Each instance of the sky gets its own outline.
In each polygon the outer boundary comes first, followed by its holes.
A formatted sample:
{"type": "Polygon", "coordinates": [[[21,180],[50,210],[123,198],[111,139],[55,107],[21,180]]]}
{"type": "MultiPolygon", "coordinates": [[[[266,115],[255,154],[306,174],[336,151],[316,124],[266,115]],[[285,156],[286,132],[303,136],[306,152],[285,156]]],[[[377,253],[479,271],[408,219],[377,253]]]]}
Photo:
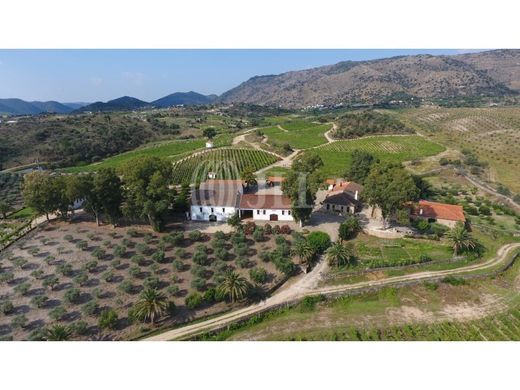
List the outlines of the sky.
{"type": "Polygon", "coordinates": [[[466,50],[414,50],[410,49],[382,50],[317,49],[293,50],[279,49],[275,50],[245,49],[182,50],[178,49],[164,50],[40,50],[0,50],[0,98],[20,98],[26,100],[56,100],[62,102],[84,102],[105,101],[127,95],[147,101],[152,101],[174,92],[194,91],[205,94],[220,94],[257,75],[273,74],[331,64],[347,60],[367,60],[401,55],[424,54],[458,54],[466,50]]]}

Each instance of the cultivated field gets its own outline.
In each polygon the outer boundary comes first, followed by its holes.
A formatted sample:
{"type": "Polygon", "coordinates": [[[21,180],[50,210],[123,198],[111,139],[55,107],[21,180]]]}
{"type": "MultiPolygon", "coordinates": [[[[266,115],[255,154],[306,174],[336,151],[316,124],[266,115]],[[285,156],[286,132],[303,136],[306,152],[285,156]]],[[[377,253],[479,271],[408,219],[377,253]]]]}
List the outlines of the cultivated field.
{"type": "Polygon", "coordinates": [[[23,179],[23,175],[19,173],[0,173],[0,200],[7,201],[10,206],[15,210],[21,208],[23,205],[23,201],[21,191],[21,184],[23,179]]]}
{"type": "Polygon", "coordinates": [[[176,307],[175,311],[162,325],[169,326],[230,309],[230,305],[215,297],[215,289],[228,270],[235,270],[263,290],[269,289],[279,281],[283,274],[267,254],[276,249],[288,256],[292,239],[291,235],[267,235],[253,238],[242,234],[202,234],[197,231],[156,234],[144,226],[138,229],[100,227],[78,215],[74,222],[53,222],[32,232],[0,255],[0,338],[17,340],[39,339],[45,327],[55,323],[72,325],[77,339],[97,338],[128,339],[150,330],[150,326],[130,321],[130,312],[143,287],[157,288],[169,297],[176,307]],[[112,309],[117,315],[117,320],[107,329],[100,328],[99,319],[102,312],[112,309]],[[188,303],[187,297],[199,291],[201,300],[188,303]]]}
{"type": "Polygon", "coordinates": [[[449,147],[461,150],[467,149],[474,153],[478,158],[488,163],[490,167],[487,178],[491,181],[502,183],[516,193],[520,193],[520,173],[517,168],[520,164],[520,154],[517,149],[520,144],[520,107],[495,107],[491,108],[429,108],[408,110],[403,113],[402,118],[406,120],[417,129],[432,139],[449,147]]]}
{"type": "Polygon", "coordinates": [[[252,149],[224,148],[211,150],[187,158],[180,161],[174,165],[174,182],[179,184],[186,182],[194,183],[203,181],[208,178],[208,173],[211,172],[215,173],[217,179],[239,179],[242,172],[245,168],[250,167],[255,171],[275,163],[279,158],[272,154],[263,151],[252,149]]]}
{"type": "MultiPolygon", "coordinates": [[[[128,161],[141,156],[152,156],[172,159],[174,161],[179,159],[194,151],[205,147],[206,139],[190,139],[188,140],[178,140],[159,142],[146,145],[131,151],[120,154],[106,159],[100,162],[84,166],[78,166],[65,169],[63,171],[72,173],[94,171],[107,167],[116,168],[128,161]]],[[[224,134],[216,137],[214,141],[215,146],[217,147],[230,145],[233,137],[231,134],[224,134]]]]}
{"type": "Polygon", "coordinates": [[[327,176],[343,176],[351,161],[351,153],[355,150],[363,150],[369,152],[382,161],[401,162],[412,160],[434,155],[443,151],[444,147],[419,136],[375,136],[349,140],[339,141],[324,145],[313,150],[319,154],[325,164],[322,170],[327,176]]]}
{"type": "Polygon", "coordinates": [[[281,146],[288,143],[293,149],[305,149],[323,144],[327,142],[323,134],[331,128],[331,124],[326,124],[322,125],[305,121],[297,120],[291,122],[287,122],[277,126],[260,129],[268,138],[268,143],[273,144],[277,146],[281,146]]]}

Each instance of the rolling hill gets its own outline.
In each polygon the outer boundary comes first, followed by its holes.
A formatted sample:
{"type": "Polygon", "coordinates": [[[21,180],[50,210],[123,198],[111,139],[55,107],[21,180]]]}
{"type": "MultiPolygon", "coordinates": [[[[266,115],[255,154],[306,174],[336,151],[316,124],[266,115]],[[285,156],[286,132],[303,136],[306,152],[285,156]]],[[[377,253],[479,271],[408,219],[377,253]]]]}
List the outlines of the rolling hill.
{"type": "Polygon", "coordinates": [[[476,96],[496,96],[515,95],[520,93],[520,50],[496,50],[485,52],[447,56],[420,55],[403,56],[367,61],[347,61],[306,70],[289,72],[276,75],[256,76],[221,95],[219,101],[223,103],[245,103],[296,108],[322,104],[329,105],[341,103],[365,103],[372,104],[382,102],[398,94],[421,98],[442,98],[476,96]]]}
{"type": "Polygon", "coordinates": [[[78,108],[81,107],[81,103],[72,104],[62,103],[55,101],[34,101],[28,102],[21,99],[13,98],[8,99],[0,99],[0,114],[17,115],[35,115],[43,113],[53,113],[64,114],[69,113],[78,108]]]}
{"type": "Polygon", "coordinates": [[[156,100],[151,103],[154,106],[163,108],[172,106],[181,105],[196,105],[211,104],[216,100],[217,96],[215,95],[203,95],[193,91],[188,92],[177,92],[156,100]]]}

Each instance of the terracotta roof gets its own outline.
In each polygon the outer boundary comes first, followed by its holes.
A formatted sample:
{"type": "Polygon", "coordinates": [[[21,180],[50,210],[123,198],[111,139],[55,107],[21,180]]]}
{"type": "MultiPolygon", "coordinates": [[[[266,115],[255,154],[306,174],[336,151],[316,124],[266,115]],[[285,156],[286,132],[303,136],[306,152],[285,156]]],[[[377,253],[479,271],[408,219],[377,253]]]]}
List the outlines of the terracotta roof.
{"type": "Polygon", "coordinates": [[[285,178],[280,176],[269,176],[267,179],[268,182],[281,182],[285,181],[285,178]]]}
{"type": "Polygon", "coordinates": [[[463,211],[463,207],[458,205],[454,205],[434,202],[423,200],[419,200],[417,207],[414,211],[414,214],[420,216],[428,218],[432,218],[441,219],[464,222],[465,218],[463,211]]]}
{"type": "Polygon", "coordinates": [[[284,195],[273,195],[269,194],[265,195],[247,194],[241,196],[240,205],[240,209],[291,209],[291,202],[290,198],[284,195]]]}
{"type": "Polygon", "coordinates": [[[341,182],[337,184],[336,184],[334,188],[330,191],[331,193],[344,192],[348,192],[354,194],[357,190],[359,194],[360,193],[361,193],[363,189],[363,186],[355,182],[341,182]]]}
{"type": "Polygon", "coordinates": [[[325,182],[325,184],[331,185],[335,185],[336,184],[336,180],[334,179],[326,179],[325,182]]]}

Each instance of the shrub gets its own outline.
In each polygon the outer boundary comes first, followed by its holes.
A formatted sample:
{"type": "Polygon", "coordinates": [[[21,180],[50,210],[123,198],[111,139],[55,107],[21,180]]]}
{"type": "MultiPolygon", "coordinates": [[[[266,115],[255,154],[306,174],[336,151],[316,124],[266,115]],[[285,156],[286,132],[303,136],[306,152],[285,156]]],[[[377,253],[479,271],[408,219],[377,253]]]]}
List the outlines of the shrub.
{"type": "Polygon", "coordinates": [[[48,275],[50,276],[46,277],[42,283],[42,284],[44,287],[48,287],[52,290],[53,290],[55,286],[59,284],[59,278],[54,275],[48,275]]]}
{"type": "Polygon", "coordinates": [[[219,272],[223,272],[227,270],[228,269],[228,265],[225,261],[221,260],[218,260],[213,263],[213,268],[219,272]]]}
{"type": "Polygon", "coordinates": [[[261,242],[265,240],[264,231],[264,229],[260,227],[256,227],[253,233],[253,239],[257,242],[261,242]]]}
{"type": "Polygon", "coordinates": [[[234,245],[236,245],[244,243],[247,241],[245,236],[242,232],[238,232],[234,234],[233,235],[231,240],[234,245]]]}
{"type": "Polygon", "coordinates": [[[152,260],[157,263],[163,263],[165,259],[165,255],[164,251],[160,250],[159,250],[152,254],[152,260]]]}
{"type": "Polygon", "coordinates": [[[28,282],[25,282],[18,285],[13,290],[22,295],[26,295],[29,290],[30,290],[31,286],[32,285],[28,282]]]}
{"type": "Polygon", "coordinates": [[[204,277],[206,273],[206,269],[203,266],[199,265],[195,265],[191,267],[191,271],[192,275],[199,277],[204,277]]]}
{"type": "Polygon", "coordinates": [[[219,248],[215,250],[215,258],[219,260],[226,260],[228,253],[226,249],[222,248],[219,248]]]}
{"type": "Polygon", "coordinates": [[[240,257],[236,259],[236,264],[241,268],[247,268],[249,265],[249,260],[247,258],[243,257],[240,257]]]}
{"type": "Polygon", "coordinates": [[[88,239],[93,241],[94,240],[96,239],[96,235],[93,233],[88,233],[87,236],[88,239]]]}
{"type": "Polygon", "coordinates": [[[490,216],[491,214],[491,210],[488,206],[484,205],[483,205],[479,207],[479,213],[483,215],[490,216]]]}
{"type": "Polygon", "coordinates": [[[185,258],[186,256],[186,251],[182,248],[178,248],[175,253],[175,255],[181,259],[185,258]]]}
{"type": "Polygon", "coordinates": [[[268,275],[267,271],[263,268],[259,268],[255,267],[250,270],[249,274],[252,281],[256,283],[262,284],[266,282],[267,280],[268,275]]]}
{"type": "Polygon", "coordinates": [[[149,277],[144,280],[143,285],[145,289],[158,289],[160,284],[160,282],[158,278],[156,277],[149,277]]]}
{"type": "Polygon", "coordinates": [[[79,289],[75,288],[71,288],[65,292],[64,297],[65,302],[69,303],[70,304],[75,304],[79,302],[81,295],[81,293],[79,289]]]}
{"type": "Polygon", "coordinates": [[[85,285],[88,281],[89,280],[88,275],[84,272],[82,272],[75,277],[74,278],[74,282],[80,286],[81,286],[85,285]]]}
{"type": "Polygon", "coordinates": [[[144,256],[140,255],[134,255],[133,257],[132,255],[131,261],[135,264],[140,266],[144,265],[145,261],[145,260],[144,256]]]}
{"type": "Polygon", "coordinates": [[[111,241],[109,240],[104,240],[102,243],[105,247],[110,249],[110,247],[111,249],[113,245],[111,241]]]}
{"type": "Polygon", "coordinates": [[[39,269],[32,271],[30,275],[36,279],[40,279],[43,274],[44,274],[43,270],[39,269]]]}
{"type": "Polygon", "coordinates": [[[96,316],[99,311],[99,307],[100,309],[98,302],[95,300],[91,300],[85,304],[81,307],[81,311],[84,315],[89,316],[96,316]]]}
{"type": "Polygon", "coordinates": [[[24,315],[22,314],[17,316],[12,320],[11,325],[15,328],[24,328],[26,325],[28,321],[27,317],[24,315]]]}
{"type": "Polygon", "coordinates": [[[275,242],[277,245],[281,245],[286,243],[286,239],[281,235],[276,235],[275,238],[275,242]]]}
{"type": "Polygon", "coordinates": [[[119,245],[115,247],[114,251],[114,255],[117,257],[122,257],[126,254],[127,248],[123,245],[119,245]]]}
{"type": "Polygon", "coordinates": [[[103,248],[98,247],[92,252],[92,256],[100,260],[104,258],[106,254],[105,250],[101,249],[103,248]]]}
{"type": "Polygon", "coordinates": [[[203,301],[208,304],[211,304],[217,301],[217,292],[216,288],[212,287],[206,290],[203,295],[203,301]]]}
{"type": "Polygon", "coordinates": [[[68,234],[64,236],[64,239],[69,242],[73,241],[74,239],[74,237],[72,235],[68,234]]]}
{"type": "Polygon", "coordinates": [[[127,235],[134,238],[138,236],[139,235],[136,229],[132,228],[129,228],[127,231],[127,235]]]}
{"type": "Polygon", "coordinates": [[[203,302],[203,298],[201,294],[196,292],[190,294],[186,297],[185,302],[186,306],[190,309],[195,309],[201,306],[203,302]]]}
{"type": "Polygon", "coordinates": [[[321,254],[325,252],[325,251],[331,244],[330,236],[327,233],[319,231],[313,231],[307,236],[307,240],[310,245],[316,253],[321,254]]]}
{"type": "Polygon", "coordinates": [[[14,259],[13,259],[12,263],[17,267],[21,269],[25,268],[24,267],[28,262],[28,260],[22,257],[18,257],[14,259]]]}
{"type": "Polygon", "coordinates": [[[263,251],[259,253],[259,258],[264,262],[269,262],[271,259],[271,257],[270,253],[266,251],[263,251]]]}
{"type": "Polygon", "coordinates": [[[136,245],[136,250],[142,254],[148,254],[149,252],[149,248],[146,244],[142,243],[140,243],[136,245]]]}
{"type": "Polygon", "coordinates": [[[188,237],[191,241],[199,241],[201,240],[203,235],[202,235],[201,231],[197,230],[196,230],[189,232],[188,237]]]}
{"type": "Polygon", "coordinates": [[[143,237],[143,241],[147,244],[149,244],[153,239],[153,235],[150,233],[145,233],[143,237]]]}
{"type": "Polygon", "coordinates": [[[114,280],[115,276],[114,272],[110,271],[103,272],[102,279],[107,282],[112,282],[114,280]]]}
{"type": "Polygon", "coordinates": [[[253,222],[250,221],[246,223],[244,227],[244,234],[249,235],[250,235],[254,232],[256,228],[256,224],[253,222]]]}
{"type": "Polygon", "coordinates": [[[225,240],[227,236],[226,235],[224,232],[219,230],[214,233],[214,237],[218,240],[225,240]]]}
{"type": "Polygon", "coordinates": [[[280,229],[280,233],[283,234],[287,235],[291,234],[292,230],[288,225],[282,225],[280,229]]]}
{"type": "Polygon", "coordinates": [[[95,260],[91,260],[84,265],[84,269],[87,271],[92,273],[95,272],[98,266],[98,262],[95,260]]]}
{"type": "Polygon", "coordinates": [[[43,308],[46,304],[48,300],[48,297],[44,295],[40,295],[36,296],[31,299],[31,303],[37,308],[43,308]]]}
{"type": "Polygon", "coordinates": [[[272,226],[268,223],[264,225],[264,231],[266,235],[271,235],[272,233],[272,226]]]}
{"type": "Polygon", "coordinates": [[[82,240],[76,243],[76,247],[81,250],[86,250],[88,247],[88,243],[86,241],[82,240]]]}
{"type": "Polygon", "coordinates": [[[425,254],[421,254],[419,257],[419,260],[421,263],[428,262],[432,261],[432,258],[429,256],[425,254]]]}
{"type": "Polygon", "coordinates": [[[179,290],[179,286],[175,285],[171,285],[166,288],[167,293],[171,296],[173,296],[177,295],[180,289],[179,290]]]}
{"type": "Polygon", "coordinates": [[[47,256],[46,256],[45,260],[44,258],[45,263],[49,265],[53,263],[55,261],[55,257],[51,255],[47,256]]]}
{"type": "Polygon", "coordinates": [[[139,266],[135,265],[129,268],[128,272],[131,277],[136,278],[141,274],[141,270],[139,266]]]}
{"type": "Polygon", "coordinates": [[[184,263],[182,261],[178,260],[174,260],[173,263],[173,267],[178,271],[183,271],[184,269],[184,263]]]}
{"type": "Polygon", "coordinates": [[[216,249],[225,249],[226,245],[226,241],[223,239],[217,239],[213,241],[213,248],[216,249]]]}
{"type": "Polygon", "coordinates": [[[132,241],[126,238],[122,240],[122,245],[127,247],[131,248],[135,247],[135,243],[132,241]]]}
{"type": "Polygon", "coordinates": [[[69,328],[71,332],[75,335],[80,336],[89,334],[88,333],[88,324],[84,321],[78,321],[72,324],[71,324],[69,328]]]}
{"type": "Polygon", "coordinates": [[[49,316],[56,321],[60,321],[64,318],[67,313],[67,311],[60,305],[59,305],[49,312],[49,316]]]}
{"type": "Polygon", "coordinates": [[[69,276],[72,274],[73,270],[71,265],[69,264],[61,264],[56,267],[56,271],[60,274],[64,276],[69,276]]]}
{"type": "Polygon", "coordinates": [[[280,234],[281,232],[280,226],[279,225],[275,225],[273,228],[273,233],[276,234],[280,234]]]}
{"type": "Polygon", "coordinates": [[[193,279],[191,283],[191,287],[196,289],[199,291],[203,291],[206,285],[206,280],[200,277],[197,277],[193,279]]]}
{"type": "Polygon", "coordinates": [[[111,261],[111,264],[112,268],[117,269],[119,268],[121,264],[121,260],[117,259],[115,259],[111,261]]]}
{"type": "Polygon", "coordinates": [[[12,302],[8,300],[3,302],[0,305],[0,311],[4,314],[6,315],[12,313],[14,310],[14,306],[12,302]]]}
{"type": "Polygon", "coordinates": [[[444,283],[450,284],[454,286],[465,285],[467,284],[466,280],[462,278],[454,276],[446,276],[448,277],[444,277],[441,281],[444,283]]]}
{"type": "Polygon", "coordinates": [[[101,312],[98,323],[99,328],[104,329],[115,329],[117,325],[118,320],[118,316],[114,309],[106,309],[101,312]]]}
{"type": "Polygon", "coordinates": [[[354,238],[361,229],[360,223],[359,222],[357,218],[353,216],[350,216],[346,218],[346,220],[340,225],[339,230],[339,237],[343,240],[348,240],[354,238]]]}
{"type": "Polygon", "coordinates": [[[426,281],[423,283],[426,289],[433,291],[437,290],[439,286],[438,283],[433,282],[429,281],[426,281]]]}
{"type": "Polygon", "coordinates": [[[127,280],[124,280],[119,284],[118,289],[123,292],[127,294],[129,294],[133,292],[134,287],[131,281],[127,280]]]}
{"type": "Polygon", "coordinates": [[[193,256],[193,262],[198,265],[206,265],[208,262],[208,257],[205,252],[203,252],[197,251],[199,252],[195,252],[193,256]]]}
{"type": "Polygon", "coordinates": [[[234,251],[235,255],[239,256],[243,256],[247,255],[248,249],[247,245],[245,244],[236,244],[238,245],[234,246],[234,251]]]}

